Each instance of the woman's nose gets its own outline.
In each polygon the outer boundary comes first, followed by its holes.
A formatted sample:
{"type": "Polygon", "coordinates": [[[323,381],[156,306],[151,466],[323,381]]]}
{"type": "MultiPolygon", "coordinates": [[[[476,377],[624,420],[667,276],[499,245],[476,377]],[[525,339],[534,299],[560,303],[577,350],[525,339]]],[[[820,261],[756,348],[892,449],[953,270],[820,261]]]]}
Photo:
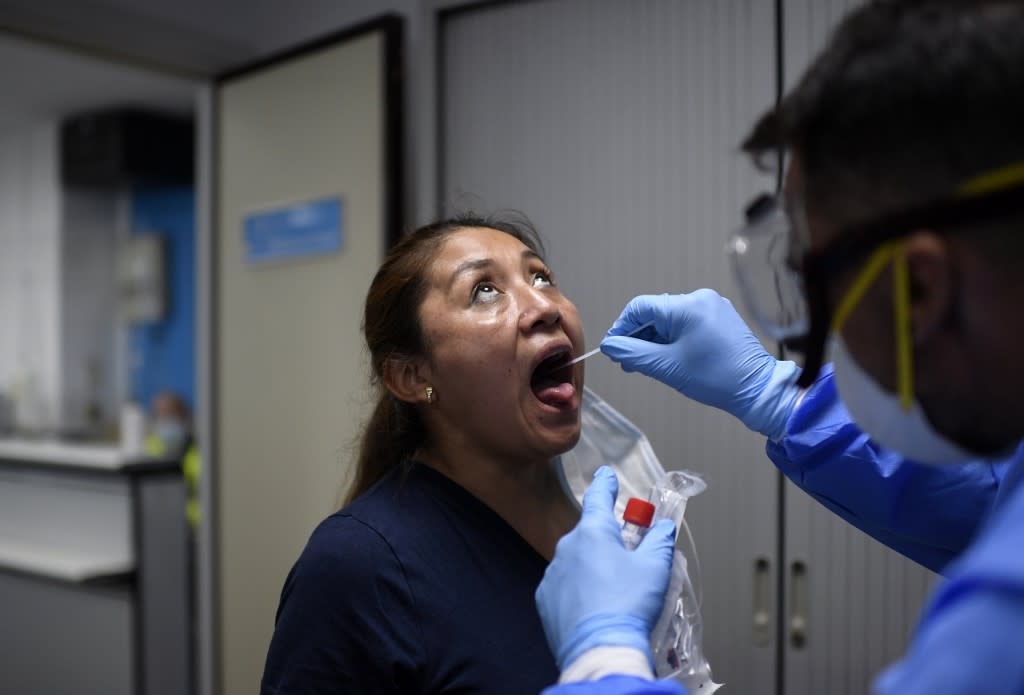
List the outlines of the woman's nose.
{"type": "Polygon", "coordinates": [[[560,322],[562,317],[558,303],[545,292],[531,287],[523,298],[522,312],[520,318],[520,326],[522,330],[528,331],[543,327],[556,325],[560,322]]]}

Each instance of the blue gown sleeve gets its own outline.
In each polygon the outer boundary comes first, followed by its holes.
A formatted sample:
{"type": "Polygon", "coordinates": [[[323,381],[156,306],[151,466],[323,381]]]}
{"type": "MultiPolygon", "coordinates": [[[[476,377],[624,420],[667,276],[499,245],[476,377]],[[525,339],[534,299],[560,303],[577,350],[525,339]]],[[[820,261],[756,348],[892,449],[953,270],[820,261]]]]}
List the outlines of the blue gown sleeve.
{"type": "Polygon", "coordinates": [[[372,528],[349,516],[331,516],[318,528],[285,582],[261,687],[261,695],[320,695],[350,693],[413,693],[418,691],[420,648],[424,641],[403,567],[384,538],[372,528]]]}
{"type": "Polygon", "coordinates": [[[980,695],[1024,692],[1024,661],[1021,657],[1021,645],[1024,638],[1024,555],[1020,551],[1020,540],[1024,535],[1024,489],[1017,487],[1011,505],[1002,505],[972,548],[950,566],[950,576],[930,602],[905,657],[881,675],[874,685],[876,695],[980,695]]]}
{"type": "Polygon", "coordinates": [[[994,592],[951,606],[937,623],[918,637],[904,659],[884,672],[876,682],[874,692],[878,695],[933,695],[940,692],[949,695],[975,695],[1019,693],[1024,686],[1024,661],[1020,654],[1021,637],[1024,633],[1024,598],[994,592]]]}
{"type": "Polygon", "coordinates": [[[541,695],[687,695],[686,689],[674,681],[662,680],[648,680],[631,676],[610,676],[599,680],[569,683],[550,687],[545,689],[541,695]]]}
{"type": "Polygon", "coordinates": [[[786,435],[778,442],[768,442],[766,453],[785,476],[839,516],[881,542],[931,570],[939,572],[968,545],[992,507],[1007,465],[982,462],[945,466],[921,464],[905,460],[893,452],[880,447],[858,429],[838,397],[829,365],[805,394],[788,423],[786,435]]]}

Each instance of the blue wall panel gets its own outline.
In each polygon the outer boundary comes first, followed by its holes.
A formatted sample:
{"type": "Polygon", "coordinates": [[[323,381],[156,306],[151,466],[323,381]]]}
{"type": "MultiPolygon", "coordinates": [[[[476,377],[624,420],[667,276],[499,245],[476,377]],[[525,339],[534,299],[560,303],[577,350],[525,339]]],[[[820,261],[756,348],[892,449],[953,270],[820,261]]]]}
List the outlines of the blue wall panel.
{"type": "Polygon", "coordinates": [[[132,397],[146,408],[150,407],[154,395],[164,390],[175,391],[190,405],[194,405],[195,381],[195,198],[193,187],[140,187],[133,190],[131,202],[131,226],[133,234],[157,234],[164,238],[167,263],[166,271],[168,296],[167,313],[163,320],[135,327],[131,330],[130,341],[132,397]]]}

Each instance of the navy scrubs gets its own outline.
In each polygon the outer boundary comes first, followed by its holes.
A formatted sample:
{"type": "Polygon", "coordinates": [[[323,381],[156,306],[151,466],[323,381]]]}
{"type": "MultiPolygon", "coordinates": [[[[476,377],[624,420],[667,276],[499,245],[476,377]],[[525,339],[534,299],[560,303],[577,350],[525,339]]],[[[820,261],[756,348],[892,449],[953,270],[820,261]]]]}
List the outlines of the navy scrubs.
{"type": "Polygon", "coordinates": [[[534,593],[547,565],[546,560],[491,509],[444,475],[424,465],[412,463],[393,472],[345,508],[329,517],[316,529],[285,582],[261,687],[263,695],[338,693],[485,693],[517,695],[536,693],[557,680],[559,673],[547,645],[534,603],[534,593]]]}

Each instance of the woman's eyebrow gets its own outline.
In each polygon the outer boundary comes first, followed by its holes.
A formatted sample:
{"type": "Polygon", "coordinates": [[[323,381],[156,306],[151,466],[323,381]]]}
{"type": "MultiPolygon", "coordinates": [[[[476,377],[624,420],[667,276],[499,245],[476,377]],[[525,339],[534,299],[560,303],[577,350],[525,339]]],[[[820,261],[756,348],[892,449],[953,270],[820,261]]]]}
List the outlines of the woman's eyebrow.
{"type": "MultiPolygon", "coordinates": [[[[458,265],[450,277],[448,285],[449,289],[459,278],[463,274],[482,269],[492,267],[495,263],[493,259],[489,258],[481,258],[464,261],[458,265]]],[[[524,263],[533,260],[544,262],[540,255],[531,249],[526,249],[521,252],[521,257],[524,263]]]]}
{"type": "Polygon", "coordinates": [[[448,285],[450,287],[456,282],[461,275],[470,272],[493,266],[494,262],[493,259],[487,258],[476,259],[465,261],[458,265],[450,277],[448,285]]]}
{"type": "Polygon", "coordinates": [[[521,254],[521,257],[524,262],[532,260],[536,260],[544,263],[544,261],[538,253],[530,249],[524,249],[521,254]]]}

